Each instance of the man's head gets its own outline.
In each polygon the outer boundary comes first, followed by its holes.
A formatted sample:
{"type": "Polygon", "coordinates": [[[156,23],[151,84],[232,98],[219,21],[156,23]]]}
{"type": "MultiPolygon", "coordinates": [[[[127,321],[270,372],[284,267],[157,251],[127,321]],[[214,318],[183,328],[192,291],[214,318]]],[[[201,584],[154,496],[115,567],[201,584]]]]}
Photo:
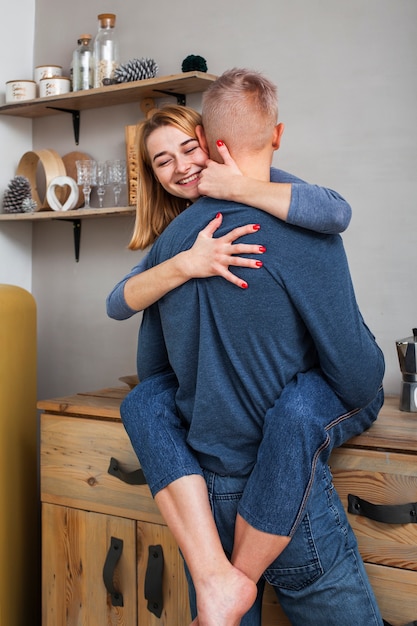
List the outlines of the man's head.
{"type": "Polygon", "coordinates": [[[215,146],[217,140],[224,141],[232,155],[236,159],[242,156],[248,156],[267,150],[273,151],[279,147],[279,142],[284,126],[278,123],[278,107],[277,88],[273,83],[258,72],[245,69],[236,68],[225,72],[207,88],[203,95],[202,117],[205,136],[210,156],[215,159],[217,152],[215,146]]]}

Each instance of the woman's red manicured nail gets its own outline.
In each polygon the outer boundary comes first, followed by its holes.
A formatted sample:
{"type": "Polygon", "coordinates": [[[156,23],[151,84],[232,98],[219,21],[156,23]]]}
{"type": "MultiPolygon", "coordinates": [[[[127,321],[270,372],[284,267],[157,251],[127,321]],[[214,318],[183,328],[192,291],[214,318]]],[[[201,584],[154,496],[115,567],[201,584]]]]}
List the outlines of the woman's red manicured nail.
{"type": "Polygon", "coordinates": [[[254,230],[257,231],[261,228],[259,224],[255,224],[253,227],[254,230]]]}
{"type": "Polygon", "coordinates": [[[261,267],[263,266],[263,262],[261,261],[256,261],[256,266],[261,267]]]}
{"type": "Polygon", "coordinates": [[[216,216],[217,219],[221,217],[222,214],[221,213],[217,213],[216,216]]]}
{"type": "Polygon", "coordinates": [[[222,140],[217,140],[216,143],[218,147],[222,147],[224,144],[222,140]]]}
{"type": "Polygon", "coordinates": [[[259,252],[263,253],[266,252],[266,248],[264,246],[260,246],[259,248],[259,252]]]}
{"type": "Polygon", "coordinates": [[[242,282],[241,284],[241,288],[246,289],[248,288],[248,284],[246,282],[242,282]]]}

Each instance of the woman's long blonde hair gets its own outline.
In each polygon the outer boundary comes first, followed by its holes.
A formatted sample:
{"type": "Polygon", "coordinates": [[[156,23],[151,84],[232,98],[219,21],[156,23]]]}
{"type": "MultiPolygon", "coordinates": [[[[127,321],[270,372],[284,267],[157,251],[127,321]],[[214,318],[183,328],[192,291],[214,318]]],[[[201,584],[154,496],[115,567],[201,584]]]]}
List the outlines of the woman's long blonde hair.
{"type": "Polygon", "coordinates": [[[201,124],[201,115],[196,111],[190,108],[178,105],[169,105],[157,110],[147,119],[139,124],[137,130],[138,166],[138,182],[136,216],[134,230],[128,248],[133,250],[142,249],[153,243],[175,217],[188,206],[189,201],[170,195],[159,183],[153,171],[147,148],[147,140],[153,131],[162,126],[174,126],[191,137],[196,138],[195,127],[201,124]]]}

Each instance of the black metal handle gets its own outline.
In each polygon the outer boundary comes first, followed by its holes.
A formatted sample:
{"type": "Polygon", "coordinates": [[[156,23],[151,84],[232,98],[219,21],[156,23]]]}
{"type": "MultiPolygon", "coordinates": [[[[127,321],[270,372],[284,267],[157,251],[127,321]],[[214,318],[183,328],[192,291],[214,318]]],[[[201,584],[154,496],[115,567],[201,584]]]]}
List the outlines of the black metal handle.
{"type": "Polygon", "coordinates": [[[107,555],[103,570],[103,579],[107,592],[110,593],[112,606],[118,606],[123,607],[123,594],[115,589],[113,579],[116,566],[122,554],[123,548],[123,540],[115,537],[111,537],[110,546],[107,555]]]}
{"type": "Polygon", "coordinates": [[[363,516],[375,521],[390,524],[400,524],[417,523],[417,503],[410,503],[399,505],[375,505],[352,494],[348,494],[348,512],[352,514],[363,516]]]}
{"type": "Polygon", "coordinates": [[[130,485],[142,485],[147,484],[147,482],[142,469],[140,468],[131,472],[126,472],[122,470],[118,461],[118,460],[112,457],[110,460],[110,464],[108,470],[109,474],[130,485]]]}
{"type": "Polygon", "coordinates": [[[149,611],[159,618],[161,617],[163,606],[163,590],[162,585],[163,579],[164,559],[162,545],[150,545],[148,551],[148,561],[145,579],[144,592],[145,598],[148,602],[147,607],[149,611]]]}

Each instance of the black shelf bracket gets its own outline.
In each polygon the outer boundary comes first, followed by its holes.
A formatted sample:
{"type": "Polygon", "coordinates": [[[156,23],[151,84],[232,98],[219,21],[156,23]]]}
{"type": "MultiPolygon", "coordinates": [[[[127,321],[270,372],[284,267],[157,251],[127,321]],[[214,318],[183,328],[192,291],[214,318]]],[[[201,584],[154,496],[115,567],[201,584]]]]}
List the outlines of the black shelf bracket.
{"type": "Polygon", "coordinates": [[[62,220],[57,220],[60,221],[72,222],[73,226],[74,249],[75,259],[76,262],[79,262],[80,251],[81,229],[81,219],[68,219],[62,218],[62,220]]]}
{"type": "Polygon", "coordinates": [[[74,139],[77,146],[79,144],[80,126],[80,111],[71,109],[62,108],[58,107],[48,106],[47,108],[71,114],[72,115],[73,125],[74,139]]]}
{"type": "Polygon", "coordinates": [[[170,91],[164,90],[156,89],[153,91],[155,91],[162,94],[171,96],[176,97],[178,106],[179,105],[184,106],[186,105],[186,98],[185,94],[181,94],[170,91]]]}

